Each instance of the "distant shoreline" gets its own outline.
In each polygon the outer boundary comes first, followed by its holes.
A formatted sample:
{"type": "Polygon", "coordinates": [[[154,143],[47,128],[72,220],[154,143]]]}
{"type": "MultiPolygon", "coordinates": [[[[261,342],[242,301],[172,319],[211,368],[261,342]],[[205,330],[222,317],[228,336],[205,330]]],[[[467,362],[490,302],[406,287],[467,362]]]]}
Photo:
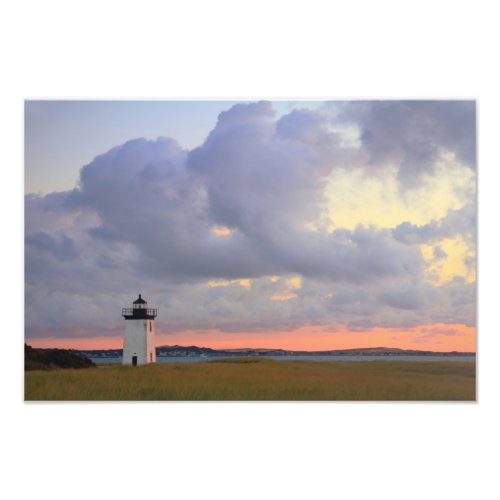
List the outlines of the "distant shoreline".
{"type": "MultiPolygon", "coordinates": [[[[314,357],[337,358],[359,357],[374,358],[428,358],[432,357],[439,358],[447,357],[454,358],[476,358],[476,352],[462,352],[456,351],[442,352],[380,347],[370,348],[341,349],[322,351],[311,351],[256,348],[226,349],[214,349],[206,347],[190,346],[160,346],[156,348],[156,358],[174,358],[205,357],[209,359],[215,357],[243,357],[248,356],[271,357],[277,359],[283,358],[314,357]]],[[[69,349],[74,353],[91,359],[122,358],[123,349],[91,350],[69,349]]]]}
{"type": "MultiPolygon", "coordinates": [[[[476,363],[476,356],[455,356],[451,355],[443,356],[435,356],[431,355],[423,356],[398,355],[386,356],[377,355],[351,356],[346,355],[342,356],[317,356],[313,355],[305,356],[296,355],[292,356],[259,356],[215,355],[213,356],[158,356],[155,362],[160,364],[169,363],[189,363],[210,362],[250,359],[272,360],[286,363],[287,362],[301,361],[318,363],[343,362],[353,363],[380,362],[409,362],[407,363],[422,362],[436,363],[461,361],[468,363],[476,363]]],[[[88,358],[99,367],[99,365],[122,364],[122,357],[114,357],[102,356],[88,358]]]]}
{"type": "MultiPolygon", "coordinates": [[[[304,361],[318,363],[332,363],[336,362],[343,363],[388,363],[397,362],[420,363],[424,362],[435,363],[453,362],[460,361],[467,363],[476,363],[476,356],[342,356],[280,356],[255,356],[256,359],[267,359],[284,363],[297,361],[304,361]]],[[[221,361],[248,359],[250,356],[209,356],[205,357],[197,356],[158,356],[155,363],[207,363],[221,361]]],[[[103,356],[99,358],[88,358],[96,365],[122,364],[123,358],[112,358],[103,356]]]]}

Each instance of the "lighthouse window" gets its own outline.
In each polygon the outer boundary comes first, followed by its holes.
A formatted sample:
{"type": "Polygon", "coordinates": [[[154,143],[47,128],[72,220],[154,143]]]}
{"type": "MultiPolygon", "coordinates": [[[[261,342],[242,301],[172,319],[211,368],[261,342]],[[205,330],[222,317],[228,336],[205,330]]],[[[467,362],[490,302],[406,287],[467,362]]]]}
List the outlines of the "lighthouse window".
{"type": "Polygon", "coordinates": [[[152,330],[152,322],[149,323],[150,329],[150,333],[152,330]]]}

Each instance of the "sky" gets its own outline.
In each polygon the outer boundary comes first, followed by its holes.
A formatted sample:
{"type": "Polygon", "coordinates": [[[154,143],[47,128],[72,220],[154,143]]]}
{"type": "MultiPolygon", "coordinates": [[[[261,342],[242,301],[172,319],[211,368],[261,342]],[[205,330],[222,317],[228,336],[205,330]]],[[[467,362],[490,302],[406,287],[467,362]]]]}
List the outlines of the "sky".
{"type": "Polygon", "coordinates": [[[476,107],[474,101],[26,101],[25,106],[25,309],[26,342],[36,347],[121,348],[124,328],[121,307],[129,307],[139,293],[160,311],[156,320],[156,345],[195,345],[219,348],[253,347],[316,350],[382,346],[439,351],[476,351],[476,107]]]}

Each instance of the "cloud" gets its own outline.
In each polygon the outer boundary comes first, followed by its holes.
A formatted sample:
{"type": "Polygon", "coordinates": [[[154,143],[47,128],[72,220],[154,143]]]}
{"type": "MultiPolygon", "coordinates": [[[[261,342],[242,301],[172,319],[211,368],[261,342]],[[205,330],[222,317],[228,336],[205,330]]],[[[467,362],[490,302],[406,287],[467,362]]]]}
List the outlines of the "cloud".
{"type": "Polygon", "coordinates": [[[433,248],[433,257],[435,261],[438,261],[444,259],[449,255],[438,245],[433,248]]]}
{"type": "Polygon", "coordinates": [[[286,117],[282,118],[277,124],[270,120],[269,103],[258,103],[247,107],[237,106],[222,114],[216,126],[204,144],[189,153],[187,168],[198,175],[203,181],[206,192],[209,215],[216,223],[238,229],[247,236],[260,238],[274,232],[288,230],[289,227],[307,223],[318,218],[318,197],[328,172],[324,172],[321,155],[316,147],[304,141],[304,124],[295,124],[300,131],[293,137],[293,125],[287,126],[287,134],[282,134],[280,125],[286,117]]]}
{"type": "MultiPolygon", "coordinates": [[[[225,331],[241,331],[296,328],[313,324],[346,324],[350,330],[380,326],[410,326],[432,321],[474,323],[474,286],[458,280],[436,287],[425,280],[425,262],[418,246],[424,242],[438,245],[441,239],[458,233],[474,242],[475,208],[470,204],[422,227],[406,222],[393,229],[358,226],[351,230],[311,227],[326,214],[324,190],[330,173],[353,155],[354,146],[341,140],[341,132],[332,131],[327,113],[298,109],[276,120],[269,102],[236,105],[221,115],[204,143],[192,150],[183,150],[173,138],[135,139],[109,150],[82,168],[78,185],[68,192],[26,196],[26,326],[28,335],[63,335],[69,327],[87,325],[92,335],[116,331],[120,308],[128,305],[138,292],[151,299],[162,312],[157,321],[166,331],[215,328],[225,331]],[[212,282],[228,286],[208,286],[212,282]]],[[[412,145],[411,136],[435,132],[423,149],[433,152],[421,161],[428,162],[442,150],[452,150],[465,161],[470,151],[459,144],[462,131],[437,133],[438,125],[451,126],[444,107],[402,105],[345,105],[340,121],[354,120],[365,131],[357,156],[371,158],[359,168],[369,168],[386,161],[417,162],[419,146],[412,145]],[[402,130],[397,131],[396,121],[403,120],[402,130]],[[374,132],[378,118],[382,129],[374,132]],[[419,118],[430,126],[418,125],[419,118]]],[[[444,257],[435,246],[435,258],[444,257]]]]}
{"type": "Polygon", "coordinates": [[[365,282],[419,272],[422,262],[418,252],[394,240],[389,232],[371,228],[317,233],[306,230],[305,226],[320,216],[325,176],[322,153],[315,148],[317,141],[329,145],[329,135],[321,118],[311,118],[312,112],[293,112],[274,123],[268,103],[239,105],[222,114],[216,126],[202,146],[188,153],[180,149],[175,141],[161,138],[156,141],[133,140],[102,155],[82,169],[79,187],[68,196],[67,204],[74,209],[92,209],[98,216],[101,224],[88,230],[91,237],[107,242],[131,243],[138,251],[137,268],[150,275],[191,279],[220,278],[226,279],[253,278],[271,274],[294,273],[309,277],[365,282]],[[213,225],[227,227],[231,234],[224,238],[214,238],[213,225]],[[312,137],[324,137],[313,142],[312,137]]]}
{"type": "Polygon", "coordinates": [[[436,243],[445,238],[452,238],[458,235],[462,237],[471,246],[475,246],[476,224],[476,211],[474,203],[469,202],[459,209],[450,209],[445,217],[420,226],[408,222],[404,222],[398,225],[393,231],[394,238],[398,241],[408,244],[421,244],[425,243],[429,244],[436,243]]]}
{"type": "Polygon", "coordinates": [[[77,257],[77,251],[73,240],[65,235],[63,234],[58,241],[48,233],[41,232],[30,233],[26,238],[26,245],[33,248],[38,251],[43,253],[47,253],[53,256],[54,258],[64,260],[71,260],[77,257]]]}
{"type": "Polygon", "coordinates": [[[334,113],[332,120],[335,125],[344,125],[355,126],[358,130],[361,145],[359,155],[368,172],[392,165],[397,168],[397,176],[402,189],[410,189],[420,184],[423,179],[435,172],[437,161],[442,154],[452,153],[458,161],[475,170],[476,164],[476,109],[474,101],[359,101],[338,104],[334,103],[326,106],[334,113]]]}

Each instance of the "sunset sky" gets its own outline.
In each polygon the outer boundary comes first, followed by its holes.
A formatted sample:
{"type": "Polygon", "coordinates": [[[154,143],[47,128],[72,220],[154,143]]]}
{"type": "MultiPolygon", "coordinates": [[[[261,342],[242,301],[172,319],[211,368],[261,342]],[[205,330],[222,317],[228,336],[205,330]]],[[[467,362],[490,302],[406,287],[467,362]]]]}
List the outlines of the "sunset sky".
{"type": "Polygon", "coordinates": [[[259,347],[311,350],[382,346],[412,349],[476,351],[476,109],[474,101],[135,101],[26,101],[25,106],[25,244],[26,342],[35,347],[121,348],[124,325],[121,310],[142,294],[151,306],[160,309],[156,325],[156,345],[194,345],[220,348],[259,347]]]}

